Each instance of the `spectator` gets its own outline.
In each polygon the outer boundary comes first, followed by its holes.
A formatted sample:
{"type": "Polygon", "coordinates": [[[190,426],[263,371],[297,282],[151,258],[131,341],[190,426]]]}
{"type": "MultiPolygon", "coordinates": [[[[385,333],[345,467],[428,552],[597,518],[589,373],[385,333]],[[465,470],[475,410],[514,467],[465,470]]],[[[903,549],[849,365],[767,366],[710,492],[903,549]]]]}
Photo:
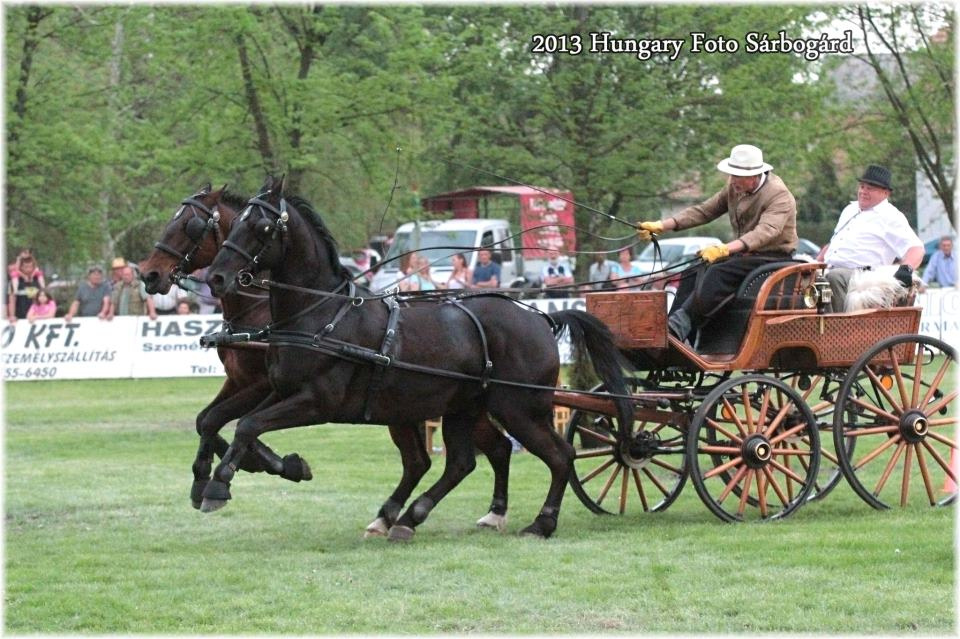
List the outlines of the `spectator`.
{"type": "Polygon", "coordinates": [[[122,257],[115,257],[111,263],[111,268],[110,285],[111,289],[116,288],[122,280],[122,274],[123,270],[128,264],[126,260],[122,257]]]}
{"type": "Polygon", "coordinates": [[[364,249],[355,249],[352,253],[352,258],[368,283],[372,280],[373,274],[369,269],[373,266],[369,252],[364,249]]]}
{"type": "Polygon", "coordinates": [[[27,313],[27,318],[30,323],[38,319],[47,319],[56,317],[57,304],[48,294],[45,289],[41,288],[38,291],[27,313]]]}
{"type": "Polygon", "coordinates": [[[453,270],[446,283],[446,289],[466,289],[472,283],[472,274],[467,264],[466,258],[463,253],[456,253],[452,258],[453,270]]]}
{"type": "Polygon", "coordinates": [[[19,319],[25,319],[32,303],[38,291],[45,287],[45,282],[32,253],[21,253],[16,262],[16,268],[10,275],[10,279],[8,287],[7,310],[7,318],[12,323],[19,319]]]}
{"type": "Polygon", "coordinates": [[[633,286],[639,282],[638,278],[642,275],[642,271],[636,265],[632,263],[632,256],[630,248],[624,248],[619,251],[618,256],[618,262],[613,264],[611,268],[611,278],[616,288],[627,288],[633,286]]]}
{"type": "MultiPolygon", "coordinates": [[[[817,259],[825,262],[828,266],[826,277],[832,289],[832,309],[837,312],[844,312],[850,278],[856,270],[865,267],[894,264],[898,260],[907,266],[911,271],[920,265],[924,252],[923,245],[903,214],[887,200],[892,191],[891,173],[887,168],[871,164],[858,180],[857,200],[850,203],[842,211],[830,242],[821,249],[817,259]]],[[[910,274],[906,273],[902,278],[909,282],[910,274]]]]}
{"type": "MultiPolygon", "coordinates": [[[[206,274],[207,270],[206,267],[193,273],[193,281],[197,283],[194,289],[196,298],[197,308],[196,312],[202,314],[210,314],[220,312],[219,307],[219,301],[212,293],[206,281],[206,274]]],[[[156,297],[154,301],[156,303],[156,297]]]]}
{"type": "Polygon", "coordinates": [[[481,248],[478,252],[478,263],[473,273],[472,280],[472,288],[497,288],[500,286],[501,266],[492,260],[492,250],[485,248],[481,248]]]}
{"type": "Polygon", "coordinates": [[[596,253],[589,268],[588,278],[590,283],[590,287],[595,290],[600,290],[612,287],[609,281],[611,279],[614,262],[607,259],[605,253],[596,253]]]}
{"type": "MultiPolygon", "coordinates": [[[[33,249],[29,248],[24,248],[19,251],[16,259],[12,263],[8,264],[8,271],[7,269],[8,279],[12,278],[13,274],[18,270],[18,261],[27,257],[32,257],[36,263],[36,259],[33,249]]],[[[44,278],[44,274],[38,263],[36,270],[37,276],[44,278]]]]}
{"type": "Polygon", "coordinates": [[[928,285],[936,281],[941,287],[952,287],[956,285],[957,267],[952,251],[953,237],[946,235],[940,239],[938,250],[932,255],[921,280],[928,285]]]}
{"type": "Polygon", "coordinates": [[[559,249],[551,248],[547,250],[548,259],[541,271],[541,281],[546,290],[546,296],[552,298],[561,298],[566,297],[571,294],[569,290],[562,288],[551,290],[551,287],[564,287],[573,284],[574,280],[571,266],[565,257],[562,261],[559,249]]]}
{"type": "Polygon", "coordinates": [[[103,270],[98,266],[93,266],[88,269],[87,280],[79,285],[75,298],[64,317],[68,323],[76,315],[83,317],[98,317],[102,320],[108,319],[111,301],[109,284],[104,281],[103,270]]]}
{"type": "Polygon", "coordinates": [[[731,242],[706,247],[698,253],[705,263],[682,280],[668,318],[668,329],[678,339],[684,341],[709,318],[738,287],[746,275],[756,267],[778,261],[789,260],[798,242],[796,223],[797,212],[795,199],[781,178],[772,173],[773,167],[763,161],[762,150],[752,145],[737,145],[731,150],[730,157],[718,162],[717,169],[729,176],[726,186],[703,203],[685,209],[671,218],[638,224],[638,235],[643,239],[650,239],[651,233],[687,229],[703,225],[726,214],[736,237],[731,242]]]}
{"type": "Polygon", "coordinates": [[[110,308],[107,319],[111,319],[115,316],[137,316],[146,314],[152,319],[156,319],[157,315],[152,298],[146,291],[144,283],[135,277],[133,268],[125,265],[121,270],[121,280],[119,284],[114,286],[110,296],[110,308]]]}
{"type": "Polygon", "coordinates": [[[156,293],[152,295],[152,303],[155,309],[156,314],[161,315],[169,315],[176,314],[177,310],[177,305],[180,299],[185,297],[189,297],[188,292],[181,288],[175,284],[171,284],[170,288],[167,293],[156,293]]]}
{"type": "Polygon", "coordinates": [[[186,299],[182,299],[178,302],[177,307],[176,314],[181,315],[187,315],[196,313],[196,310],[190,300],[186,299]]]}
{"type": "Polygon", "coordinates": [[[430,273],[430,260],[425,256],[415,253],[410,256],[410,261],[407,273],[407,278],[400,283],[399,288],[403,291],[424,291],[435,290],[438,288],[430,273]]]}

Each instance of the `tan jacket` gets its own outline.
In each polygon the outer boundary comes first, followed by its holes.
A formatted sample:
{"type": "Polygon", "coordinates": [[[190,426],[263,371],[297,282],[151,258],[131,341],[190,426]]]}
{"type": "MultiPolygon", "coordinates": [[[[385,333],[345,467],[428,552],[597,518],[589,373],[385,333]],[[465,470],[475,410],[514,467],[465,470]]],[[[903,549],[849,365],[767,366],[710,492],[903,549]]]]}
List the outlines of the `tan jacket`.
{"type": "Polygon", "coordinates": [[[734,193],[730,183],[724,188],[705,202],[685,209],[673,217],[679,230],[700,226],[728,212],[731,225],[738,238],[745,244],[749,252],[772,251],[792,253],[798,242],[796,219],[797,212],[795,199],[781,179],[772,173],[768,173],[766,180],[756,193],[739,196],[734,193]]]}

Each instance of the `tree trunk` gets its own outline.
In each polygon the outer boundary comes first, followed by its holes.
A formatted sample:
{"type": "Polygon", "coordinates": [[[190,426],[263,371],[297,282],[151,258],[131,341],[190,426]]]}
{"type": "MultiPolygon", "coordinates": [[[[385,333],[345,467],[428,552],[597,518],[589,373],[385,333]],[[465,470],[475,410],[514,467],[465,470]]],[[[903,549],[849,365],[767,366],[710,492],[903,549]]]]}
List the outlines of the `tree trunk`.
{"type": "Polygon", "coordinates": [[[254,121],[254,125],[258,143],[258,149],[266,172],[272,172],[276,170],[275,161],[275,155],[271,143],[265,115],[253,79],[251,65],[243,34],[237,34],[236,40],[244,85],[245,93],[250,111],[254,121]]]}

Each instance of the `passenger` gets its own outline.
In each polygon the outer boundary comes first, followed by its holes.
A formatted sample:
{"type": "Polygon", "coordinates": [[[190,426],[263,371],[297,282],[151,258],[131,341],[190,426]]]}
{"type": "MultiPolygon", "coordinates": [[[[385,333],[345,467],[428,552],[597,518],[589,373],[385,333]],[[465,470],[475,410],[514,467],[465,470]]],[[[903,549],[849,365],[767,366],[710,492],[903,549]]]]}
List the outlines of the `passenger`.
{"type": "Polygon", "coordinates": [[[891,172],[883,166],[870,165],[858,180],[857,199],[843,209],[830,242],[821,249],[817,259],[829,265],[825,275],[832,288],[832,309],[837,312],[845,311],[849,280],[856,270],[865,267],[895,264],[897,260],[905,265],[896,275],[906,287],[910,284],[912,271],[920,265],[924,254],[923,244],[910,226],[904,215],[887,200],[892,192],[891,172]]]}
{"type": "Polygon", "coordinates": [[[638,223],[638,235],[643,239],[649,240],[652,233],[693,228],[707,223],[726,213],[737,237],[729,243],[705,247],[698,254],[706,263],[687,272],[682,279],[668,319],[668,329],[679,340],[687,340],[693,331],[701,326],[727,296],[734,293],[747,274],[755,268],[768,263],[790,259],[797,243],[795,198],[781,179],[772,173],[772,166],[764,162],[761,149],[751,145],[733,146],[730,157],[717,164],[718,170],[729,175],[727,185],[705,202],[688,208],[665,220],[638,223]]]}

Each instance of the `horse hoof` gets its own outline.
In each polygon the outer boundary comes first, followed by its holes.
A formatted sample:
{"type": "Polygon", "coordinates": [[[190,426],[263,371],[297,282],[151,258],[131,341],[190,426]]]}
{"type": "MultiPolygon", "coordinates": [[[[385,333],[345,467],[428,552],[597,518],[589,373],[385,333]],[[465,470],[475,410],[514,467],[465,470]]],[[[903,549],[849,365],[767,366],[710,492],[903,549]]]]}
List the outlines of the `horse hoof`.
{"type": "Polygon", "coordinates": [[[405,542],[409,541],[413,538],[415,531],[413,528],[407,526],[395,525],[390,528],[388,536],[389,541],[398,541],[405,542]]]}
{"type": "Polygon", "coordinates": [[[507,515],[499,515],[489,511],[487,514],[476,522],[477,528],[493,529],[501,533],[506,527],[507,519],[507,515]]]}
{"type": "Polygon", "coordinates": [[[387,536],[389,532],[389,528],[386,523],[386,521],[381,517],[379,517],[366,527],[364,534],[364,538],[379,537],[383,537],[387,536]]]}
{"type": "Polygon", "coordinates": [[[228,500],[223,500],[204,498],[200,507],[201,512],[208,513],[216,511],[226,506],[228,500]]]}
{"type": "Polygon", "coordinates": [[[203,494],[209,481],[208,479],[198,480],[195,479],[191,487],[190,496],[194,508],[199,509],[202,500],[203,494]]]}
{"type": "Polygon", "coordinates": [[[297,454],[293,453],[284,457],[282,461],[283,465],[281,476],[293,482],[308,481],[312,479],[312,474],[309,466],[306,461],[297,454]]]}

